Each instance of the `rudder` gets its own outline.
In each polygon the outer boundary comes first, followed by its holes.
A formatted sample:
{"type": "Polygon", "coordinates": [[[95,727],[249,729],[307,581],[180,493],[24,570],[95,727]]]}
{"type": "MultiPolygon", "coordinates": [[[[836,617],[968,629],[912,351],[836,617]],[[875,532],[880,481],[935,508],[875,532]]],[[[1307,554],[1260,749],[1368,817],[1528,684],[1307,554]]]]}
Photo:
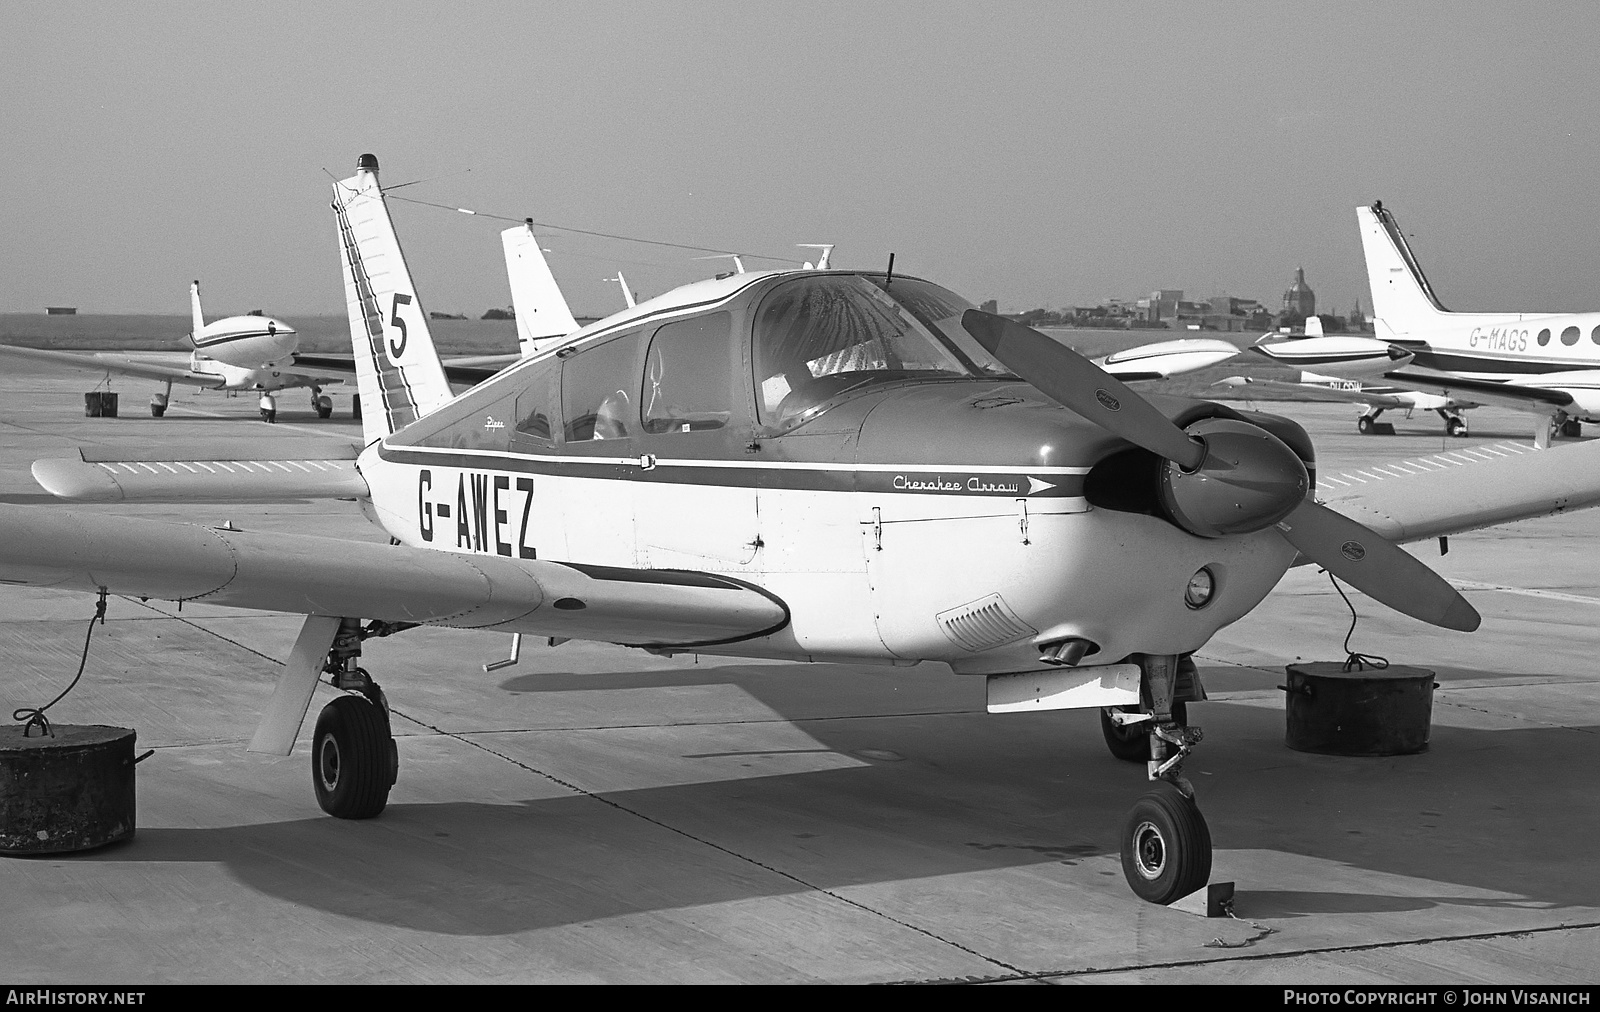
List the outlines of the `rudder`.
{"type": "Polygon", "coordinates": [[[337,221],[351,335],[366,443],[380,439],[448,402],[453,396],[433,343],[427,320],[408,270],[379,184],[377,159],[369,153],[359,158],[356,175],[335,184],[333,207],[337,221]]]}
{"type": "Polygon", "coordinates": [[[502,231],[502,241],[522,357],[528,358],[578,329],[578,325],[544,258],[530,222],[502,231]]]}
{"type": "Polygon", "coordinates": [[[1380,339],[1402,335],[1437,324],[1448,311],[1437,298],[1391,213],[1380,202],[1356,208],[1373,304],[1373,317],[1380,339]]]}

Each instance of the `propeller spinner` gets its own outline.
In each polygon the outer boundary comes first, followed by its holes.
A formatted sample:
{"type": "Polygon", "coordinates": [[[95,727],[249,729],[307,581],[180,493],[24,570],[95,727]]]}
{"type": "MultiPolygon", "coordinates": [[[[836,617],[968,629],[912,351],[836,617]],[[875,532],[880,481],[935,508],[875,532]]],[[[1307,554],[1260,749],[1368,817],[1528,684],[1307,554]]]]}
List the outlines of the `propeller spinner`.
{"type": "Polygon", "coordinates": [[[1169,516],[1179,527],[1202,538],[1244,534],[1274,526],[1298,551],[1339,578],[1395,610],[1430,624],[1470,632],[1480,624],[1479,614],[1455,589],[1420,561],[1366,527],[1307,498],[1308,474],[1297,453],[1272,434],[1250,422],[1207,418],[1182,429],[1134,391],[1081,356],[1038,331],[996,315],[968,309],[962,320],[964,328],[1002,363],[1060,405],[1168,461],[1161,471],[1159,495],[1169,516]]]}

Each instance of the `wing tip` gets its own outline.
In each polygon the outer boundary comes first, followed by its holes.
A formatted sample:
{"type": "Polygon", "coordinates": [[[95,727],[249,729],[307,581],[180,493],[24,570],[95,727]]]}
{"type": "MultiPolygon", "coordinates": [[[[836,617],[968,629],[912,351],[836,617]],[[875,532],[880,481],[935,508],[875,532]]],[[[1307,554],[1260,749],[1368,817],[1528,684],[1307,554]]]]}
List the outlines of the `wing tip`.
{"type": "Polygon", "coordinates": [[[31,472],[36,482],[48,492],[58,498],[76,502],[108,503],[122,501],[124,492],[113,477],[102,468],[74,459],[45,459],[36,461],[31,465],[31,472]]]}

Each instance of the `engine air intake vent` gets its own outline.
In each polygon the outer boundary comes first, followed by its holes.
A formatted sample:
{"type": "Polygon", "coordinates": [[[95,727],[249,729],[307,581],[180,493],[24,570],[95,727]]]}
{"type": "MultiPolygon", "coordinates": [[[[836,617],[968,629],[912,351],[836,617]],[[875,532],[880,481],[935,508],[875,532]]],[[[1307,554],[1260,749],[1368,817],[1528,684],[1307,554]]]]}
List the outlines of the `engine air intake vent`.
{"type": "Polygon", "coordinates": [[[977,652],[997,647],[1036,635],[1037,631],[1017,617],[997,593],[935,615],[940,627],[953,643],[965,650],[977,652]]]}

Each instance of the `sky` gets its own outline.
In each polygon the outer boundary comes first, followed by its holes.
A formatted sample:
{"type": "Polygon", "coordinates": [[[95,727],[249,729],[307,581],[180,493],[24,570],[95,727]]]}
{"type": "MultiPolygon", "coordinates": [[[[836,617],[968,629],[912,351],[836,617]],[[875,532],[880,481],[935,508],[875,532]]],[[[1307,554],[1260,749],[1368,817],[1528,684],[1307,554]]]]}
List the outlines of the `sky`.
{"type": "MultiPolygon", "coordinates": [[[[379,160],[394,197],[482,211],[478,217],[392,198],[392,213],[424,306],[471,315],[510,303],[498,233],[514,219],[750,254],[749,269],[794,265],[810,254],[795,243],[835,242],[834,266],[914,273],[1008,310],[1087,304],[1162,288],[1259,298],[1273,308],[1301,265],[1323,311],[1369,305],[1353,208],[1380,198],[1395,212],[1443,302],[1453,310],[1571,311],[1600,309],[1600,207],[1591,182],[1600,163],[1600,4],[1317,3],[746,2],[290,3],[9,3],[0,54],[0,313],[74,304],[83,312],[186,313],[188,280],[201,279],[209,317],[258,308],[281,315],[344,312],[329,188],[367,151],[379,160]]],[[[539,228],[553,271],[578,315],[621,309],[617,269],[644,298],[727,267],[684,250],[539,228]]]]}

